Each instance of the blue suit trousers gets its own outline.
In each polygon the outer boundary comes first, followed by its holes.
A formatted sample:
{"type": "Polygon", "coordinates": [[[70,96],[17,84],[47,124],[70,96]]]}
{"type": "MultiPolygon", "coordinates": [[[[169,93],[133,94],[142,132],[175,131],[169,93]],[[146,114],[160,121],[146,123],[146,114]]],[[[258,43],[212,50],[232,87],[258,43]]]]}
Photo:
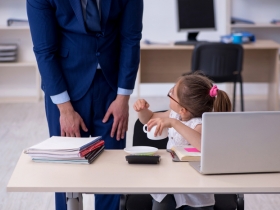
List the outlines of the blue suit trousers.
{"type": "MultiPolygon", "coordinates": [[[[115,137],[111,139],[110,134],[113,122],[113,116],[110,116],[109,120],[105,123],[102,122],[106,112],[111,103],[115,100],[117,94],[116,91],[111,88],[107,82],[101,70],[97,70],[93,80],[92,84],[87,92],[80,100],[76,101],[71,101],[72,105],[77,113],[79,113],[88,128],[88,132],[81,131],[81,137],[97,136],[101,136],[105,141],[105,149],[123,149],[125,146],[125,139],[117,141],[115,137]]],[[[50,136],[61,136],[59,119],[60,115],[57,105],[53,104],[49,96],[45,96],[45,106],[50,136]]],[[[95,210],[119,210],[119,203],[120,195],[111,195],[95,194],[95,210]]],[[[55,199],[56,210],[67,210],[66,201],[66,193],[56,193],[55,199]]]]}

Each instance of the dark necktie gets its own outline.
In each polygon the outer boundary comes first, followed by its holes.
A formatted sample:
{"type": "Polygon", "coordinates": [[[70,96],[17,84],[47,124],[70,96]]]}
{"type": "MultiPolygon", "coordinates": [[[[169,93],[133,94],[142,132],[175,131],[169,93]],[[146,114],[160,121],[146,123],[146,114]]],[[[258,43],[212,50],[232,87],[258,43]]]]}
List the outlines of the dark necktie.
{"type": "Polygon", "coordinates": [[[101,31],[101,29],[100,18],[98,9],[96,0],[87,0],[86,13],[86,18],[85,22],[87,26],[88,30],[93,31],[101,31]]]}

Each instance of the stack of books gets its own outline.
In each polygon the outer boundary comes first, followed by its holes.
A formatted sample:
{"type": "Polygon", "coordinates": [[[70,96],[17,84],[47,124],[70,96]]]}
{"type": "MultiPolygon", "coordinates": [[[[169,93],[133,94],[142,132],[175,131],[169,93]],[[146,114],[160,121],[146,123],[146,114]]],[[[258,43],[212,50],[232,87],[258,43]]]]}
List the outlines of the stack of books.
{"type": "Polygon", "coordinates": [[[89,138],[64,137],[54,136],[48,139],[25,150],[24,153],[29,154],[34,162],[62,163],[77,164],[90,164],[101,154],[104,149],[104,140],[101,140],[101,136],[89,138]]]}
{"type": "Polygon", "coordinates": [[[280,25],[280,19],[273,19],[272,21],[271,19],[271,24],[273,24],[280,25]]]}
{"type": "Polygon", "coordinates": [[[12,62],[16,61],[17,57],[17,45],[15,44],[1,44],[0,42],[0,62],[12,62]]]}

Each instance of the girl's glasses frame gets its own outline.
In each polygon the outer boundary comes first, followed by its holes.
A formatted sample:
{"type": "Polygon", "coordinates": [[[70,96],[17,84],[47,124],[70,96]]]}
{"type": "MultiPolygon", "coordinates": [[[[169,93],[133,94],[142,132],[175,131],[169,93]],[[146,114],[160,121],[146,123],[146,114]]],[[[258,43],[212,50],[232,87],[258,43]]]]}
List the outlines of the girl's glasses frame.
{"type": "Polygon", "coordinates": [[[174,101],[179,105],[187,110],[189,110],[183,106],[176,100],[170,95],[173,93],[171,93],[174,87],[170,89],[167,95],[168,97],[174,101]]]}
{"type": "Polygon", "coordinates": [[[180,103],[171,96],[172,93],[171,93],[174,87],[173,88],[172,87],[168,93],[167,92],[167,97],[168,97],[174,101],[179,105],[189,111],[190,114],[194,116],[193,113],[190,112],[189,109],[188,109],[180,104],[180,103]]]}

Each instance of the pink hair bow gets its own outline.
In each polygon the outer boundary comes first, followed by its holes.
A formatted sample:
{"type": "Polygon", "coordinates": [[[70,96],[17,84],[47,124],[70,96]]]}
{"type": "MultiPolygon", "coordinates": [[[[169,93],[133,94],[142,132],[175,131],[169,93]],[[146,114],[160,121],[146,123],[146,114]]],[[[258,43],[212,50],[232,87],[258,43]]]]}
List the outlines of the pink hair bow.
{"type": "Polygon", "coordinates": [[[210,89],[210,93],[209,93],[211,97],[216,97],[218,92],[218,89],[216,85],[215,85],[210,89]]]}

